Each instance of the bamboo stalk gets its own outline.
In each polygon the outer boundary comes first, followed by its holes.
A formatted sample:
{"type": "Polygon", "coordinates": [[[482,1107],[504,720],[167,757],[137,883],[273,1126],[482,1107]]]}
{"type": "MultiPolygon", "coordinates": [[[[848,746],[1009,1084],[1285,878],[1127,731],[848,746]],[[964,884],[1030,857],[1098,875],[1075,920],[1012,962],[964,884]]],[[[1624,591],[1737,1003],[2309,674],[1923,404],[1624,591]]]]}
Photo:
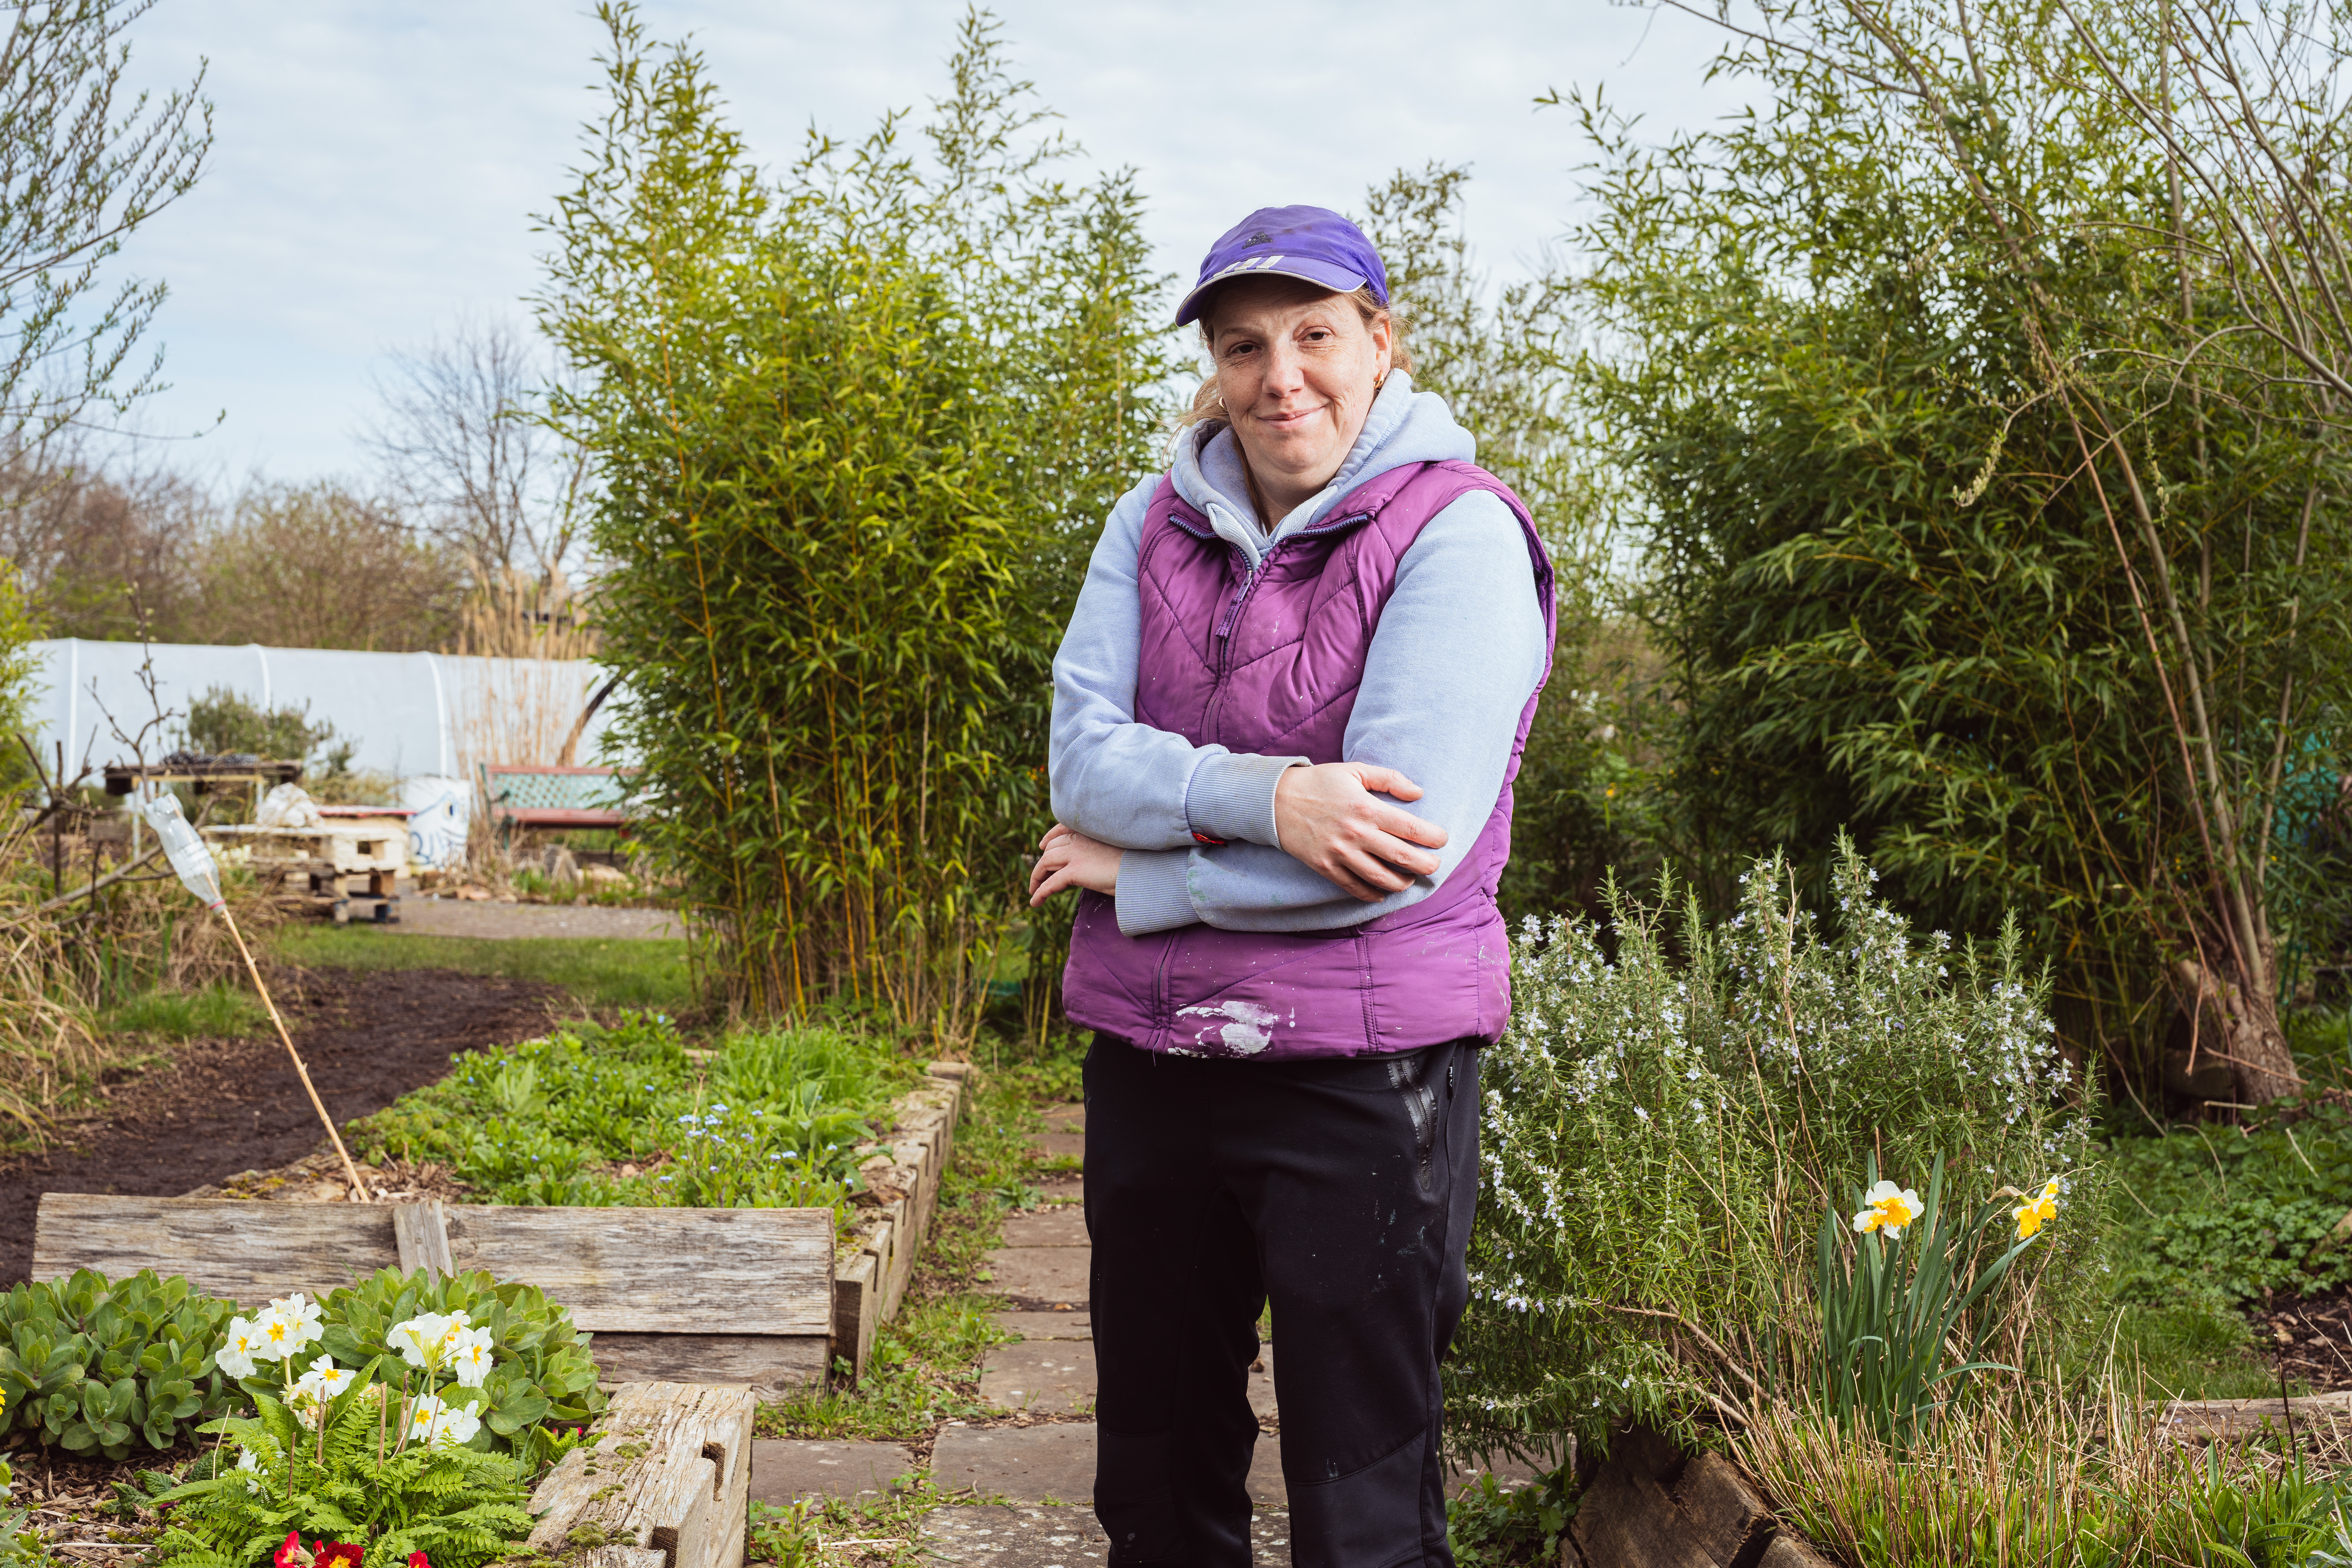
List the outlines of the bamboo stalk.
{"type": "Polygon", "coordinates": [[[229,910],[223,904],[220,910],[245,964],[278,1032],[289,1055],[300,1080],[347,1172],[353,1201],[367,1201],[368,1190],[362,1179],[315,1088],[267,986],[229,910]]]}

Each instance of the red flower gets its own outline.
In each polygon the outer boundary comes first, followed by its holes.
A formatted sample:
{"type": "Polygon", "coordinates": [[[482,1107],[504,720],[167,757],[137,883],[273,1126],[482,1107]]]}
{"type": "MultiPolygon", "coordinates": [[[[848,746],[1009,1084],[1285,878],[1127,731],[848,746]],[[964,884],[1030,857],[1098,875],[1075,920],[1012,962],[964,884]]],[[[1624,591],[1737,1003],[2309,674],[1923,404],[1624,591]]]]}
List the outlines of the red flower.
{"type": "Polygon", "coordinates": [[[273,1555],[274,1568],[313,1568],[314,1559],[311,1553],[304,1550],[299,1540],[299,1531],[289,1531],[285,1542],[273,1555]]]}
{"type": "Polygon", "coordinates": [[[358,1568],[363,1556],[363,1547],[358,1544],[322,1542],[318,1543],[315,1568],[358,1568]]]}
{"type": "Polygon", "coordinates": [[[408,1568],[431,1568],[426,1553],[421,1550],[411,1553],[408,1563],[408,1568]]]}

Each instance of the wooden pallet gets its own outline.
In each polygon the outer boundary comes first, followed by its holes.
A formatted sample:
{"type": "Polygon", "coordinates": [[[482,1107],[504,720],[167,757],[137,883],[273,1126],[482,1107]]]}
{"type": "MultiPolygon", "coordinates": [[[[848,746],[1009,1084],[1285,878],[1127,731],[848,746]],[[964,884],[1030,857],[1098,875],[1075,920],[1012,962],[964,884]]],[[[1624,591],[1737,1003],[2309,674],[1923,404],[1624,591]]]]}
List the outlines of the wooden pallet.
{"type": "Polygon", "coordinates": [[[272,1204],[231,1200],[142,1198],[51,1193],[40,1198],[31,1274],[35,1279],[57,1279],[86,1267],[116,1279],[146,1268],[187,1277],[197,1290],[254,1307],[299,1289],[317,1296],[385,1267],[445,1273],[478,1269],[545,1289],[593,1339],[593,1351],[606,1384],[654,1380],[746,1385],[772,1397],[822,1380],[829,1363],[834,1309],[834,1226],[829,1209],[543,1208],[498,1205],[272,1204]]]}

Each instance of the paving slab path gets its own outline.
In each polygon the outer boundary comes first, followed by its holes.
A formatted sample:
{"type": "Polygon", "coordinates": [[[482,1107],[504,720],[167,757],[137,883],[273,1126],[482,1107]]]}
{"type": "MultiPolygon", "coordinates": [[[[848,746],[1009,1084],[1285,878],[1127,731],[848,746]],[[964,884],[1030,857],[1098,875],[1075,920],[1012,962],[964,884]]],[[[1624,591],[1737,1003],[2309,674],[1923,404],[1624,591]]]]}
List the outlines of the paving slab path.
{"type": "MultiPolygon", "coordinates": [[[[1077,1177],[1058,1173],[1038,1183],[1043,1206],[1007,1218],[1001,1247],[988,1254],[989,1288],[1013,1301],[995,1321],[1020,1338],[988,1352],[980,1376],[982,1399],[1031,1424],[986,1426],[950,1423],[940,1429],[929,1457],[930,1481],[943,1489],[970,1489],[991,1502],[938,1508],[919,1526],[925,1549],[935,1563],[986,1568],[1088,1568],[1107,1562],[1108,1544],[1089,1509],[1095,1465],[1095,1426],[1089,1418],[1097,1390],[1088,1296],[1090,1255],[1077,1177]]],[[[754,1450],[753,1496],[781,1502],[789,1495],[860,1496],[914,1468],[906,1450],[888,1443],[759,1443],[754,1450]]],[[[1288,1517],[1281,1466],[1271,1342],[1250,1370],[1249,1401],[1264,1429],[1254,1451],[1248,1488],[1259,1509],[1253,1534],[1255,1559],[1267,1564],[1288,1561],[1288,1517]]],[[[1037,1162],[1083,1157],[1083,1109],[1070,1106],[1049,1112],[1037,1162]]],[[[1506,1485],[1526,1480],[1533,1472],[1521,1465],[1496,1470],[1506,1485]]]]}
{"type": "Polygon", "coordinates": [[[437,935],[499,940],[539,938],[666,939],[685,935],[674,910],[587,904],[539,904],[410,897],[401,902],[399,922],[380,928],[385,935],[437,935]]]}
{"type": "MultiPolygon", "coordinates": [[[[1108,1540],[1087,1506],[982,1506],[939,1509],[923,1517],[919,1529],[928,1557],[934,1563],[962,1568],[1080,1568],[1108,1561],[1108,1540]]],[[[1288,1563],[1287,1511],[1261,1510],[1253,1524],[1253,1561],[1270,1566],[1288,1563]]]]}

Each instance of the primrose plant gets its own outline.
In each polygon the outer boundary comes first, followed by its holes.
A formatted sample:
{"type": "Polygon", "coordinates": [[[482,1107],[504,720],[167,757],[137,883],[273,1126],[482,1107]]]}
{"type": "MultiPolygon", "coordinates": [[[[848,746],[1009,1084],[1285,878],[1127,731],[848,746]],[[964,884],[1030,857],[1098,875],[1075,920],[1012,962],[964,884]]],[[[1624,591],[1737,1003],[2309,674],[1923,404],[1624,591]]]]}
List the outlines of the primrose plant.
{"type": "Polygon", "coordinates": [[[256,1415],[223,1419],[204,1429],[221,1435],[204,1478],[176,1486],[158,1474],[147,1479],[152,1502],[174,1506],[162,1552],[165,1568],[240,1568],[268,1556],[276,1568],[468,1568],[496,1557],[528,1529],[524,1464],[513,1456],[490,1452],[477,1409],[497,1362],[492,1331],[474,1325],[466,1310],[420,1313],[392,1325],[383,1338],[394,1352],[374,1354],[361,1368],[341,1367],[331,1353],[320,1353],[298,1373],[298,1363],[331,1332],[320,1307],[299,1292],[276,1300],[257,1317],[234,1319],[215,1360],[255,1398],[256,1415]]]}

